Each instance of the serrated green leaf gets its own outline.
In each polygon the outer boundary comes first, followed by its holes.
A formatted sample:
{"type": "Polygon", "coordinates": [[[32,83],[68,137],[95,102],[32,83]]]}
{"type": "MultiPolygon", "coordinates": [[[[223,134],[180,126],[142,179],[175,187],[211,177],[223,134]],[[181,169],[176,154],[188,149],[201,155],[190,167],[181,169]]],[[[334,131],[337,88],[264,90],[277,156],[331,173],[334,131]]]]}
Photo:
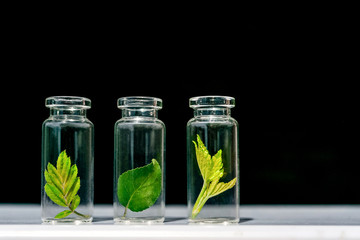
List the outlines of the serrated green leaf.
{"type": "Polygon", "coordinates": [[[67,204],[65,200],[64,201],[64,197],[60,191],[54,186],[47,183],[45,186],[45,191],[48,196],[52,201],[58,205],[65,207],[67,207],[67,204]]]}
{"type": "Polygon", "coordinates": [[[51,181],[55,187],[56,186],[62,193],[64,193],[63,190],[61,177],[58,172],[56,168],[50,163],[48,163],[48,175],[47,177],[51,179],[50,183],[51,181]]]}
{"type": "Polygon", "coordinates": [[[78,206],[80,202],[80,198],[79,195],[75,195],[74,199],[72,201],[70,208],[74,211],[78,206]]]}
{"type": "Polygon", "coordinates": [[[195,146],[196,156],[199,168],[203,178],[205,182],[210,182],[216,179],[217,178],[221,178],[223,175],[224,170],[223,169],[223,165],[221,156],[222,152],[221,148],[212,158],[208,151],[206,147],[202,141],[199,135],[197,135],[197,145],[195,141],[193,141],[193,142],[195,146]]]}
{"type": "Polygon", "coordinates": [[[229,183],[219,182],[220,178],[224,175],[224,172],[222,160],[222,152],[221,148],[212,158],[206,147],[202,141],[199,135],[197,135],[197,143],[194,141],[196,156],[199,168],[204,181],[204,183],[200,193],[194,205],[191,218],[195,218],[199,213],[206,202],[210,198],[219,195],[225,191],[230,189],[236,185],[237,178],[232,179],[229,183]]]}
{"type": "Polygon", "coordinates": [[[207,179],[207,171],[208,167],[207,166],[208,164],[211,160],[211,156],[205,146],[201,140],[199,136],[198,135],[197,144],[194,140],[193,142],[195,146],[196,153],[196,157],[201,174],[203,178],[203,179],[207,179]]]}
{"type": "Polygon", "coordinates": [[[68,178],[65,184],[64,189],[65,187],[64,194],[66,195],[68,194],[71,188],[74,184],[75,183],[78,172],[77,166],[74,164],[70,169],[70,173],[68,178]]]}
{"type": "Polygon", "coordinates": [[[70,157],[66,157],[63,161],[62,169],[61,174],[61,175],[63,182],[66,182],[70,171],[71,163],[70,157]]]}
{"type": "Polygon", "coordinates": [[[77,177],[74,184],[73,185],[66,196],[67,201],[70,205],[71,202],[74,198],[78,191],[80,187],[80,177],[77,177]]]}
{"type": "Polygon", "coordinates": [[[60,177],[62,176],[63,168],[64,163],[68,157],[67,158],[66,150],[65,150],[61,152],[58,157],[57,162],[57,166],[56,166],[58,173],[60,177]]]}
{"type": "Polygon", "coordinates": [[[210,198],[220,194],[225,191],[229,189],[230,189],[235,186],[237,179],[238,178],[235,178],[233,179],[227,183],[222,182],[218,182],[218,180],[211,183],[207,194],[209,197],[210,198]]]}
{"type": "Polygon", "coordinates": [[[44,174],[46,182],[49,184],[53,184],[53,182],[52,182],[49,174],[47,170],[45,170],[44,174]]]}
{"type": "Polygon", "coordinates": [[[79,190],[80,186],[80,177],[77,176],[78,172],[78,169],[75,163],[72,167],[70,158],[66,154],[65,150],[60,153],[56,163],[57,168],[49,162],[47,168],[44,173],[46,182],[45,187],[45,191],[48,197],[55,203],[60,206],[67,207],[71,210],[65,210],[59,213],[55,218],[63,218],[73,213],[74,213],[82,217],[88,218],[88,215],[84,215],[75,211],[75,209],[79,206],[80,202],[80,198],[77,194],[79,190]]]}
{"type": "Polygon", "coordinates": [[[60,181],[61,181],[57,176],[55,173],[56,173],[56,168],[52,169],[50,166],[49,171],[46,171],[45,169],[45,178],[48,184],[52,185],[58,189],[62,194],[63,196],[64,194],[64,193],[62,185],[60,181]],[[55,172],[54,170],[55,169],[55,172]]]}
{"type": "Polygon", "coordinates": [[[161,169],[159,163],[153,158],[151,163],[143,167],[136,168],[125,172],[121,174],[118,180],[118,188],[117,193],[119,202],[125,207],[125,211],[124,216],[126,215],[126,211],[128,207],[131,211],[137,212],[142,211],[148,208],[154,204],[160,195],[161,191],[161,169]]]}
{"type": "Polygon", "coordinates": [[[73,212],[69,210],[65,210],[59,213],[55,216],[55,219],[59,219],[64,218],[71,214],[72,212],[73,214],[73,212]]]}
{"type": "Polygon", "coordinates": [[[216,179],[220,179],[223,175],[224,172],[222,160],[221,154],[222,156],[222,151],[221,149],[211,158],[211,162],[209,163],[208,170],[208,181],[212,181],[216,179]]]}

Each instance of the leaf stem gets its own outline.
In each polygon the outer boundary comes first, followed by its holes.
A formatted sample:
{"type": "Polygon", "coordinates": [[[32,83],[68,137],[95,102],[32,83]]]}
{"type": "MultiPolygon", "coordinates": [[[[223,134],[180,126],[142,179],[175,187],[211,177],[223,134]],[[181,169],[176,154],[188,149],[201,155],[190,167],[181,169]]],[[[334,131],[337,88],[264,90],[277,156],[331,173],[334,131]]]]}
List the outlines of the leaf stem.
{"type": "Polygon", "coordinates": [[[76,211],[74,211],[76,210],[72,208],[71,203],[68,207],[72,212],[73,213],[81,217],[86,218],[90,218],[90,216],[89,215],[85,215],[80,213],[76,211]]]}
{"type": "Polygon", "coordinates": [[[84,218],[89,218],[90,216],[89,215],[85,215],[78,212],[74,210],[73,213],[84,218]]]}
{"type": "Polygon", "coordinates": [[[199,213],[204,205],[208,199],[209,198],[205,195],[204,197],[204,195],[208,188],[209,184],[204,182],[203,186],[202,187],[201,191],[195,203],[192,211],[192,215],[191,217],[192,219],[196,218],[196,217],[199,213]]]}
{"type": "Polygon", "coordinates": [[[123,216],[122,217],[124,220],[126,217],[128,206],[126,206],[124,212],[123,216]]]}
{"type": "MultiPolygon", "coordinates": [[[[125,207],[124,213],[122,218],[125,219],[126,218],[127,210],[131,201],[133,196],[135,195],[133,194],[132,194],[126,206],[125,207]]],[[[137,191],[136,189],[135,193],[137,191]]]]}

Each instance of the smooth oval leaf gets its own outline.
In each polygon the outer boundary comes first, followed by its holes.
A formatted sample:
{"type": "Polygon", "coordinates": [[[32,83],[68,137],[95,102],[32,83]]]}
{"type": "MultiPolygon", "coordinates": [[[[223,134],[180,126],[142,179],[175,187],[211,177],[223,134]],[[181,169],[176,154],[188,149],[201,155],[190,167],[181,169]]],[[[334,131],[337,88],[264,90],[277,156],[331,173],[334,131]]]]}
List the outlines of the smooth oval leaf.
{"type": "Polygon", "coordinates": [[[136,168],[125,172],[121,174],[118,180],[118,189],[117,193],[119,202],[126,208],[128,208],[132,211],[137,212],[142,211],[148,208],[154,204],[160,195],[161,191],[161,169],[159,163],[153,158],[151,163],[143,167],[136,168]]]}

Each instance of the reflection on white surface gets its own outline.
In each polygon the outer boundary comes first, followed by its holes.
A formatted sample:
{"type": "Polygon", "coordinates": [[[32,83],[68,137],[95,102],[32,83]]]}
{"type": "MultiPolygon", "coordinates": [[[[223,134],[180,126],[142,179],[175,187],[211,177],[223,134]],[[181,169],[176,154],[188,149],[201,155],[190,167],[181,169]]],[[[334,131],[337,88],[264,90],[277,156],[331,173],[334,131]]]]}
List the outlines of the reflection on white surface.
{"type": "Polygon", "coordinates": [[[12,239],[16,238],[27,239],[36,239],[41,238],[50,239],[56,237],[71,239],[176,239],[205,239],[209,238],[216,239],[308,239],[360,239],[360,206],[356,205],[322,206],[309,205],[265,206],[241,206],[240,211],[241,220],[239,224],[225,226],[221,225],[191,225],[186,222],[187,210],[185,206],[167,206],[165,223],[161,225],[115,225],[112,218],[113,214],[112,205],[95,205],[94,220],[93,224],[75,225],[47,225],[41,224],[40,213],[40,205],[18,205],[0,204],[0,239],[12,239]]]}

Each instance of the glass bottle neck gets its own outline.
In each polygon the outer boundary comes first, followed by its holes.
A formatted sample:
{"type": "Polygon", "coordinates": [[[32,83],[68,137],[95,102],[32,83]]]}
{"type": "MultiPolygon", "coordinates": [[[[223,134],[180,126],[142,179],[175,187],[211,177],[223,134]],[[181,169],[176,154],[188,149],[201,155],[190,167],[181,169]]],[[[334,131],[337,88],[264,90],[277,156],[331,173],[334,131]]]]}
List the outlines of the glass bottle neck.
{"type": "Polygon", "coordinates": [[[230,108],[218,107],[211,107],[207,108],[195,108],[194,111],[194,116],[197,117],[230,117],[231,113],[231,112],[230,108]]]}
{"type": "Polygon", "coordinates": [[[122,117],[150,117],[157,118],[158,116],[158,111],[154,109],[150,108],[149,109],[145,108],[124,108],[126,109],[122,109],[122,117]]]}
{"type": "Polygon", "coordinates": [[[86,117],[86,109],[76,108],[50,108],[50,116],[55,117],[62,117],[62,116],[79,118],[86,117]]]}

